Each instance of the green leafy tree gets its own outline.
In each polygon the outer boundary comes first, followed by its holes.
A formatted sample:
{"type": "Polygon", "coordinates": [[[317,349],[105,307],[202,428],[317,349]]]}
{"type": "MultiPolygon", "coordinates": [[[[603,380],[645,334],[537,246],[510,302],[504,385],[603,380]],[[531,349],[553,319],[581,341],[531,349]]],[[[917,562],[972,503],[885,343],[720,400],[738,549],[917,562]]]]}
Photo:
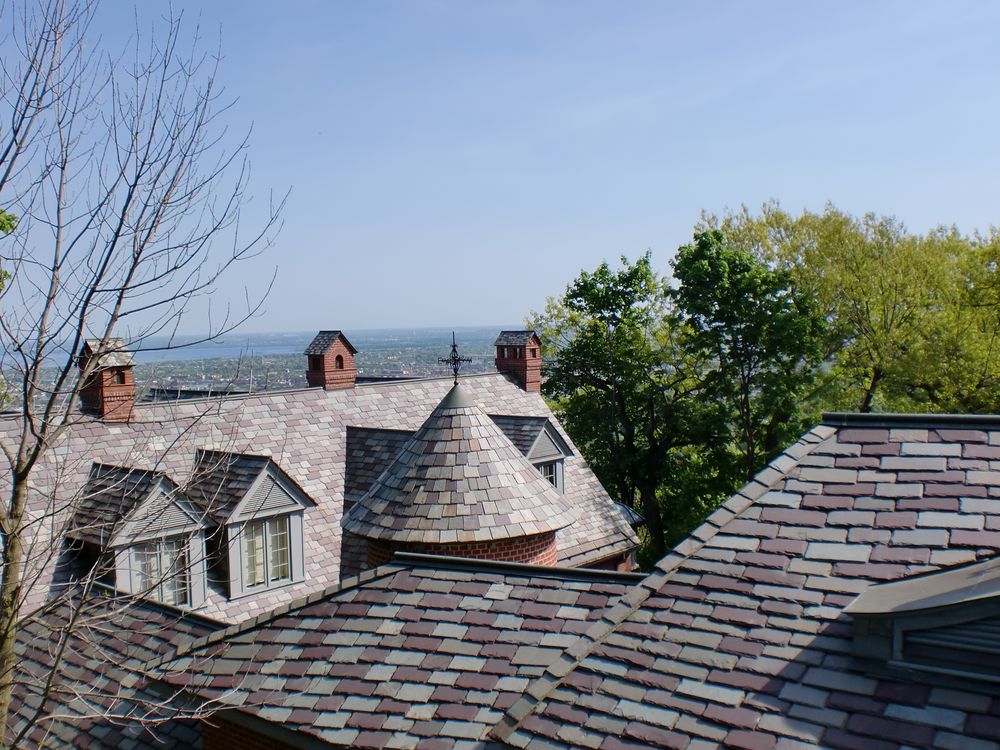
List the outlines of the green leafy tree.
{"type": "Polygon", "coordinates": [[[680,448],[712,442],[724,428],[716,404],[698,397],[703,389],[704,360],[681,348],[666,321],[666,290],[664,281],[653,271],[648,253],[633,263],[622,257],[622,268],[614,270],[605,262],[592,273],[584,272],[570,284],[561,300],[550,300],[544,313],[529,321],[549,347],[544,392],[553,399],[566,427],[603,483],[624,502],[638,508],[646,519],[651,553],[660,556],[675,524],[662,516],[661,498],[664,485],[669,484],[681,461],[680,448]]]}
{"type": "Polygon", "coordinates": [[[707,378],[711,393],[729,410],[746,478],[750,477],[803,427],[802,401],[811,388],[822,360],[824,321],[811,296],[795,289],[790,271],[774,269],[749,252],[731,246],[719,229],[696,233],[693,244],[680,248],[673,264],[677,288],[670,293],[676,307],[671,321],[682,331],[683,346],[692,357],[709,359],[715,364],[707,378]]]}
{"type": "Polygon", "coordinates": [[[722,229],[730,244],[792,275],[794,288],[814,296],[828,324],[824,345],[825,369],[819,402],[828,409],[870,411],[994,411],[1000,408],[1000,297],[997,276],[1000,246],[996,231],[970,237],[946,227],[916,236],[893,218],[868,214],[858,219],[829,205],[820,213],[806,212],[794,217],[774,203],[767,203],[756,216],[745,208],[722,216],[703,215],[701,229],[722,229]]]}

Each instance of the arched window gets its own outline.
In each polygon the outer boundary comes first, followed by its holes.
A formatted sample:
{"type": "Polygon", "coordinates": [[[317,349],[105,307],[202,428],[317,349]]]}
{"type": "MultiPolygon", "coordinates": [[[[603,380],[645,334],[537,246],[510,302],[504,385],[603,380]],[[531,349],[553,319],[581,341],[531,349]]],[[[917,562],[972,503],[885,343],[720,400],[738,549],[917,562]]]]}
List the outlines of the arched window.
{"type": "Polygon", "coordinates": [[[342,355],[337,355],[335,359],[335,368],[338,370],[344,370],[344,360],[342,355]]]}

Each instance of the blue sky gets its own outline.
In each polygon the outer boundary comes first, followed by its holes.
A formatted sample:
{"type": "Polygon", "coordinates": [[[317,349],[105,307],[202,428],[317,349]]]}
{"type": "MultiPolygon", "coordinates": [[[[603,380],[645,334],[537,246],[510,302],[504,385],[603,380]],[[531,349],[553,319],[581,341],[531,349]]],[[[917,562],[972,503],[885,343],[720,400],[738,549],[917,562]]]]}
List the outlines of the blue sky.
{"type": "MultiPolygon", "coordinates": [[[[789,210],[821,209],[828,200],[847,211],[894,214],[915,231],[953,222],[965,231],[1000,223],[997,176],[1000,172],[1000,60],[995,43],[1000,4],[967,2],[384,2],[174,2],[174,7],[223,45],[220,79],[237,102],[224,119],[235,130],[251,126],[252,190],[258,198],[292,189],[275,249],[229,278],[219,296],[238,296],[277,266],[277,279],[262,316],[246,328],[261,331],[510,323],[539,308],[583,269],[650,249],[663,272],[677,246],[687,241],[700,213],[777,199],[789,210]]],[[[115,1],[101,11],[106,35],[113,39],[131,20],[115,1]]]]}

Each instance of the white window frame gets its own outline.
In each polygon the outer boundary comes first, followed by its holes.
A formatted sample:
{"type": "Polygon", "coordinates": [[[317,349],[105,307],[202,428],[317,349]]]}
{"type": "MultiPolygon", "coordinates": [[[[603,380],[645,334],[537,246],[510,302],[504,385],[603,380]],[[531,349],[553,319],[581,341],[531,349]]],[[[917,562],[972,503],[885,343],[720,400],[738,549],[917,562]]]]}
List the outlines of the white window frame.
{"type": "Polygon", "coordinates": [[[552,484],[555,489],[561,493],[563,492],[564,484],[564,459],[552,459],[534,464],[539,473],[552,484]],[[551,476],[545,471],[551,467],[551,476]]]}
{"type": "Polygon", "coordinates": [[[286,512],[255,518],[227,525],[229,569],[229,595],[231,599],[252,595],[300,582],[304,579],[303,518],[303,514],[301,510],[290,513],[286,512]],[[268,526],[284,520],[287,533],[287,575],[270,580],[273,563],[271,559],[272,550],[269,540],[268,526]],[[251,531],[256,528],[264,528],[264,542],[261,548],[263,555],[263,581],[258,582],[258,576],[251,577],[248,565],[248,551],[247,546],[251,531]]]}
{"type": "Polygon", "coordinates": [[[129,549],[132,559],[133,580],[132,591],[167,605],[187,608],[192,606],[192,568],[190,556],[191,537],[182,535],[178,535],[149,540],[132,545],[129,549]],[[155,565],[147,567],[146,561],[155,559],[155,565]],[[178,591],[183,593],[183,598],[177,598],[178,591]],[[166,559],[172,554],[172,559],[166,559]]]}
{"type": "Polygon", "coordinates": [[[243,562],[244,590],[260,590],[283,585],[292,581],[292,557],[291,520],[288,514],[250,521],[245,524],[241,533],[241,557],[243,562]],[[250,560],[251,547],[250,542],[260,538],[259,548],[254,556],[259,555],[259,562],[250,560]],[[275,547],[275,537],[283,537],[284,543],[283,548],[275,547]],[[276,562],[275,553],[283,549],[284,559],[276,562]],[[259,577],[252,571],[251,567],[259,568],[259,577]],[[281,574],[275,573],[275,568],[283,569],[281,574]]]}

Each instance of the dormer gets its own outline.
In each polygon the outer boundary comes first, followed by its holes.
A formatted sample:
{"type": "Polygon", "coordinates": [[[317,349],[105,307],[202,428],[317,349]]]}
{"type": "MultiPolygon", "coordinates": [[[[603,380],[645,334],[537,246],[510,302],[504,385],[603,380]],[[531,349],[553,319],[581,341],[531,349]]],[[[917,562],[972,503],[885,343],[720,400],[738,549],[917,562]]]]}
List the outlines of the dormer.
{"type": "Polygon", "coordinates": [[[216,530],[212,533],[209,555],[216,570],[228,585],[230,598],[234,598],[284,586],[304,579],[303,512],[315,504],[298,485],[268,457],[199,449],[193,476],[185,492],[208,518],[216,530]]]}
{"type": "Polygon", "coordinates": [[[340,330],[328,330],[319,332],[304,352],[307,357],[307,381],[310,386],[323,388],[327,390],[354,387],[356,379],[355,355],[357,351],[340,330]]]}
{"type": "Polygon", "coordinates": [[[540,339],[534,331],[524,330],[522,331],[501,331],[495,342],[496,352],[495,364],[498,371],[511,374],[524,390],[530,392],[540,392],[542,359],[540,339]]]}
{"type": "Polygon", "coordinates": [[[872,585],[844,610],[852,619],[855,655],[875,672],[900,673],[916,670],[938,674],[940,679],[960,682],[966,688],[974,687],[977,682],[1000,683],[1000,556],[985,561],[945,569],[882,584],[872,585]]]}
{"type": "Polygon", "coordinates": [[[561,493],[566,491],[564,465],[566,457],[572,456],[572,452],[566,442],[548,419],[543,417],[534,417],[499,415],[490,415],[491,419],[518,448],[533,466],[561,493]]]}
{"type": "Polygon", "coordinates": [[[133,374],[134,364],[133,355],[126,349],[122,338],[107,339],[102,348],[100,339],[89,339],[85,341],[78,355],[78,365],[83,381],[80,391],[82,411],[96,415],[104,421],[127,421],[132,418],[136,397],[136,387],[133,374]]]}
{"type": "Polygon", "coordinates": [[[202,513],[180,493],[176,484],[161,472],[95,463],[76,503],[68,537],[82,546],[92,559],[105,560],[115,587],[121,591],[184,608],[201,606],[206,597],[204,528],[202,513]]]}

